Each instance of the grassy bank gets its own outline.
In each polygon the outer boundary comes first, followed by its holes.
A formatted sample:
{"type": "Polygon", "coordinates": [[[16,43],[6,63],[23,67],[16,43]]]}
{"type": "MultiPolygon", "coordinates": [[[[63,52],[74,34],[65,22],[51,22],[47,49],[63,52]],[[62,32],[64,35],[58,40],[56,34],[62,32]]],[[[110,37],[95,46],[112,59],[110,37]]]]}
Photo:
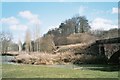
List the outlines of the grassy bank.
{"type": "Polygon", "coordinates": [[[2,74],[3,78],[117,78],[118,76],[118,71],[111,71],[107,72],[109,71],[92,70],[89,70],[85,69],[87,70],[75,69],[62,68],[50,67],[45,66],[33,65],[17,65],[7,64],[3,64],[3,72],[2,74]]]}

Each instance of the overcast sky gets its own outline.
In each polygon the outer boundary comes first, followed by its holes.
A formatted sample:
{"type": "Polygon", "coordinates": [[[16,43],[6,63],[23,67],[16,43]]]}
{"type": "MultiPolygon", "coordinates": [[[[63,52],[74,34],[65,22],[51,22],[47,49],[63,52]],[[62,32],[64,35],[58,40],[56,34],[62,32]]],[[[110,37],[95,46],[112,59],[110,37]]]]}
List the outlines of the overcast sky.
{"type": "MultiPolygon", "coordinates": [[[[91,24],[92,29],[101,29],[108,30],[111,28],[117,28],[118,26],[118,3],[116,2],[63,2],[68,0],[57,0],[59,2],[7,2],[7,3],[3,1],[8,1],[6,0],[2,0],[3,2],[1,3],[0,4],[2,4],[2,6],[0,6],[2,9],[2,15],[0,18],[0,25],[2,22],[2,30],[8,31],[6,30],[8,30],[12,32],[13,33],[14,41],[17,42],[18,40],[18,38],[22,40],[23,43],[25,36],[25,31],[28,29],[30,29],[31,33],[33,31],[37,23],[38,26],[39,24],[40,30],[40,35],[42,35],[48,31],[49,29],[54,28],[59,26],[61,22],[65,21],[65,20],[70,18],[77,14],[81,15],[82,16],[87,16],[85,17],[89,20],[90,26],[91,24]]],[[[51,0],[54,1],[56,1],[55,0],[51,0]]],[[[10,0],[13,1],[15,0],[10,0]]],[[[26,0],[29,1],[31,0],[26,0]]],[[[20,0],[16,0],[18,1],[20,0]]],[[[72,1],[74,0],[70,0],[72,1]]]]}

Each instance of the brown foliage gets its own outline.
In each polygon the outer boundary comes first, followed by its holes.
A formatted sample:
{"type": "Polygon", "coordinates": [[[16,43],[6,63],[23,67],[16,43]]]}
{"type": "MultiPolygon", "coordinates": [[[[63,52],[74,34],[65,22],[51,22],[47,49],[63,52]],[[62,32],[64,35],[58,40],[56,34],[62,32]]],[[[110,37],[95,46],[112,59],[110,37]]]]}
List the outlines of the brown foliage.
{"type": "Polygon", "coordinates": [[[55,50],[55,45],[53,40],[53,36],[52,35],[48,35],[46,36],[41,38],[40,43],[40,51],[45,52],[53,52],[54,48],[55,50]]]}
{"type": "Polygon", "coordinates": [[[64,45],[74,44],[83,43],[92,43],[93,42],[98,38],[94,36],[87,33],[75,33],[77,34],[72,34],[68,36],[65,36],[54,38],[54,41],[57,46],[64,45]]]}
{"type": "Polygon", "coordinates": [[[29,55],[27,54],[21,54],[17,56],[16,55],[15,62],[27,64],[33,64],[37,65],[42,64],[63,64],[67,62],[72,62],[72,59],[73,61],[75,57],[73,53],[69,52],[66,52],[62,53],[53,54],[45,53],[34,53],[29,55]]]}
{"type": "Polygon", "coordinates": [[[69,36],[67,38],[68,42],[67,40],[68,44],[84,43],[89,43],[94,42],[97,38],[96,37],[91,35],[87,33],[78,33],[76,34],[72,34],[69,36]]]}

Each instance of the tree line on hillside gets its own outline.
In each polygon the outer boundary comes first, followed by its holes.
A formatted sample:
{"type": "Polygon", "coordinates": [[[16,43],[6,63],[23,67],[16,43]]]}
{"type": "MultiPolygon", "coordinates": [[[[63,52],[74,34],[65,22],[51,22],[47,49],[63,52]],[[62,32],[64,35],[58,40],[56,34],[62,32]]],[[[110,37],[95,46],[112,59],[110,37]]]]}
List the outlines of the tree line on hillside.
{"type": "Polygon", "coordinates": [[[49,36],[47,35],[52,35],[53,36],[53,40],[56,46],[61,45],[65,45],[70,44],[72,43],[68,40],[67,39],[68,36],[72,34],[85,33],[89,32],[91,28],[89,24],[89,22],[85,16],[81,16],[77,15],[75,16],[74,16],[71,18],[66,20],[60,24],[58,28],[50,29],[45,35],[44,33],[44,37],[49,36]]]}
{"type": "Polygon", "coordinates": [[[71,34],[80,33],[88,32],[91,28],[88,21],[85,16],[75,16],[70,19],[65,20],[64,22],[59,25],[59,28],[52,29],[48,31],[45,35],[54,35],[55,37],[62,36],[67,36],[71,34]]]}

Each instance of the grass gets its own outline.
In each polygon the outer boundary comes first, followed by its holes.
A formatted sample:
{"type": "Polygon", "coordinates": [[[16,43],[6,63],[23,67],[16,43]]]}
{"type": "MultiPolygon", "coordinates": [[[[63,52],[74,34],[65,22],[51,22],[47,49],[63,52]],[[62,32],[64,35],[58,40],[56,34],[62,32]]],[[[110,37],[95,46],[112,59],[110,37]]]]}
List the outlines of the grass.
{"type": "Polygon", "coordinates": [[[96,70],[83,70],[77,69],[61,68],[53,67],[49,67],[42,65],[44,66],[34,65],[19,65],[7,64],[3,64],[2,67],[3,68],[2,71],[3,69],[2,76],[4,78],[118,78],[118,71],[111,71],[111,72],[96,70]]]}

